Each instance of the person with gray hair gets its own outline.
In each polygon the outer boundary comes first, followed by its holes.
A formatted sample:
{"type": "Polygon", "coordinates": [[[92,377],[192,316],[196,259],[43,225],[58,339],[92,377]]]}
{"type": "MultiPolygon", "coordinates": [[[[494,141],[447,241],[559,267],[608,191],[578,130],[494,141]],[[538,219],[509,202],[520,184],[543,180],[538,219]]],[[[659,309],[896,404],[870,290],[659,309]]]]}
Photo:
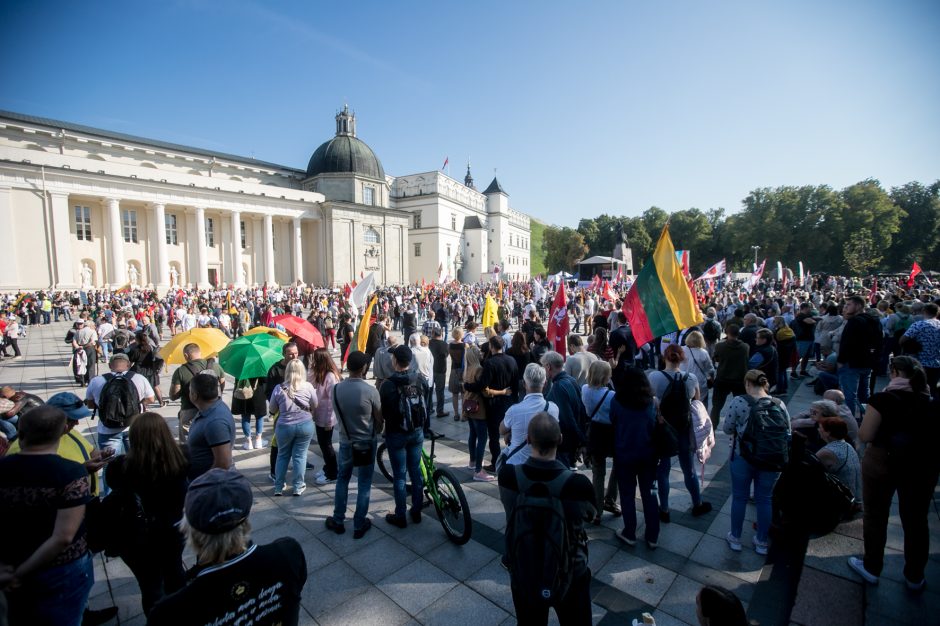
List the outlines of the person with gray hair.
{"type": "Polygon", "coordinates": [[[568,467],[575,467],[578,450],[588,442],[583,430],[586,423],[586,413],[581,398],[580,390],[574,378],[564,370],[564,358],[558,352],[548,351],[541,357],[540,362],[545,370],[546,377],[552,382],[545,399],[555,403],[559,409],[558,416],[563,438],[557,453],[557,459],[568,467]]]}
{"type": "Polygon", "coordinates": [[[231,615],[237,614],[247,622],[298,624],[301,593],[307,579],[307,566],[302,547],[292,537],[283,537],[263,546],[251,542],[249,515],[253,502],[251,483],[235,470],[213,468],[192,482],[185,499],[183,520],[180,525],[189,547],[196,555],[196,564],[189,574],[189,583],[180,590],[161,599],[153,608],[148,618],[148,624],[155,626],[189,623],[222,623],[231,615]]]}
{"type": "Polygon", "coordinates": [[[545,399],[543,392],[546,381],[546,373],[541,365],[533,363],[529,363],[523,373],[526,394],[522,400],[508,409],[499,427],[500,436],[509,438],[507,449],[502,452],[506,463],[516,465],[525,463],[530,455],[530,448],[527,442],[528,425],[533,416],[542,411],[546,412],[557,420],[559,415],[559,408],[556,404],[545,399]]]}

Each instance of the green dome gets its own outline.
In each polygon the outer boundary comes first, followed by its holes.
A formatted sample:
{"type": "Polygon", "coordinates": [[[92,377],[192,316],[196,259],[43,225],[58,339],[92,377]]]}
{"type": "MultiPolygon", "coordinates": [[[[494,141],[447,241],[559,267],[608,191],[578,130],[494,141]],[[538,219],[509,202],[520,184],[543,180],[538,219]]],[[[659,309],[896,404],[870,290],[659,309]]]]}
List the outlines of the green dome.
{"type": "Polygon", "coordinates": [[[306,172],[308,178],[325,173],[351,173],[378,179],[385,179],[384,170],[380,162],[368,145],[354,136],[350,135],[337,135],[317,148],[309,161],[306,172]]]}

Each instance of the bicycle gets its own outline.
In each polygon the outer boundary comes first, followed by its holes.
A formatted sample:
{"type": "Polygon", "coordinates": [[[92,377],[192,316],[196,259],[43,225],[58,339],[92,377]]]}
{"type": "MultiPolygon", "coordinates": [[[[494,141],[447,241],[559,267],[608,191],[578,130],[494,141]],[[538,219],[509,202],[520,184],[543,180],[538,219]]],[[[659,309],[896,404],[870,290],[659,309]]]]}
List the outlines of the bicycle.
{"type": "MultiPolygon", "coordinates": [[[[440,522],[448,538],[457,545],[463,545],[470,540],[472,532],[472,521],[468,503],[460,483],[453,473],[448,468],[437,468],[434,463],[436,440],[444,436],[432,432],[428,438],[431,442],[431,449],[429,454],[422,447],[419,466],[422,477],[425,497],[423,507],[433,504],[440,522]]],[[[386,445],[383,441],[378,447],[376,458],[380,472],[392,484],[393,476],[386,462],[386,445]]],[[[406,482],[406,493],[410,493],[411,485],[406,482]]]]}

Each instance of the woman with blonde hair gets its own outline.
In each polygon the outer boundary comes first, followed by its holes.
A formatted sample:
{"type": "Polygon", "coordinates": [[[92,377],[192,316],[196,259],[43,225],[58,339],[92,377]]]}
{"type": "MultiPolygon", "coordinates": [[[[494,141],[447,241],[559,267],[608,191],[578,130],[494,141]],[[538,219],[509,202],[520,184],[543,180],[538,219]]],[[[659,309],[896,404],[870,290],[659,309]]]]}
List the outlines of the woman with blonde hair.
{"type": "Polygon", "coordinates": [[[293,496],[301,496],[307,488],[304,479],[308,447],[314,435],[313,413],[319,404],[316,389],[307,379],[306,368],[298,358],[287,363],[285,371],[285,382],[275,387],[269,402],[269,411],[279,415],[275,428],[275,434],[278,444],[278,454],[275,466],[275,496],[281,496],[285,483],[288,465],[291,464],[293,483],[293,496]]]}
{"type": "MultiPolygon", "coordinates": [[[[474,470],[474,480],[491,481],[492,477],[487,474],[482,469],[488,436],[486,413],[486,403],[482,393],[467,391],[463,391],[463,418],[469,422],[468,446],[470,457],[468,468],[474,470]]],[[[465,358],[465,366],[463,376],[464,383],[477,383],[482,376],[481,353],[478,347],[474,345],[467,347],[465,358]]]]}
{"type": "Polygon", "coordinates": [[[691,373],[695,375],[698,383],[700,399],[707,408],[710,386],[714,381],[716,369],[707,351],[704,335],[696,330],[688,333],[685,339],[685,344],[682,348],[686,358],[680,365],[680,371],[686,374],[691,373]]]}
{"type": "Polygon", "coordinates": [[[146,616],[159,599],[183,587],[185,578],[182,556],[184,540],[176,525],[181,520],[187,487],[188,462],[161,415],[146,411],[132,419],[129,431],[130,446],[126,454],[116,457],[106,468],[106,480],[113,493],[124,502],[139,499],[140,507],[149,519],[145,528],[122,528],[127,536],[120,548],[120,556],[132,571],[140,587],[143,610],[146,616]]]}

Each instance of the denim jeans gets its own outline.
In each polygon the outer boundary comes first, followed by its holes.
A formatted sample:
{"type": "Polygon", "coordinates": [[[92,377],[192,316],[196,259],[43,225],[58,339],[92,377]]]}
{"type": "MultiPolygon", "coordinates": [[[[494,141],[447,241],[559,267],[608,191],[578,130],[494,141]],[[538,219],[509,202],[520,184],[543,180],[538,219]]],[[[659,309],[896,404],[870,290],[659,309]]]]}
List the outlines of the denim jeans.
{"type": "Polygon", "coordinates": [[[285,483],[288,466],[290,462],[292,474],[293,487],[295,491],[305,486],[304,479],[308,447],[314,435],[314,425],[312,419],[296,424],[283,424],[279,420],[275,428],[278,446],[278,451],[275,469],[275,492],[280,491],[285,483]]]}
{"type": "Polygon", "coordinates": [[[756,538],[763,542],[768,541],[768,534],[772,519],[772,492],[780,473],[758,470],[749,463],[738,453],[734,451],[731,463],[732,489],[731,525],[731,532],[734,537],[741,539],[747,501],[749,497],[751,481],[754,483],[754,497],[757,514],[757,529],[756,538]]]}
{"type": "MultiPolygon", "coordinates": [[[[125,454],[129,448],[128,431],[126,430],[115,434],[106,434],[98,433],[98,445],[99,451],[109,447],[114,449],[114,457],[125,454]]],[[[108,487],[104,477],[105,472],[101,473],[101,482],[100,497],[103,498],[110,493],[110,488],[108,487]]]]}
{"type": "Polygon", "coordinates": [[[255,434],[259,437],[263,434],[264,415],[259,416],[245,415],[244,413],[241,417],[241,423],[243,435],[247,438],[251,438],[251,424],[252,418],[254,418],[255,424],[255,434]]]}
{"type": "Polygon", "coordinates": [[[634,463],[619,462],[615,459],[613,469],[617,478],[621,503],[621,513],[624,524],[623,535],[631,539],[635,539],[637,526],[635,496],[638,485],[640,491],[645,523],[645,537],[648,541],[657,542],[660,529],[659,511],[656,498],[652,493],[652,483],[656,473],[656,466],[654,461],[634,463]]]}
{"type": "MultiPolygon", "coordinates": [[[[685,486],[691,497],[693,506],[701,505],[701,498],[699,481],[694,469],[693,458],[694,451],[689,436],[678,436],[678,455],[679,463],[683,473],[685,486]]],[[[659,505],[662,511],[669,511],[669,499],[670,483],[669,478],[671,467],[671,458],[662,458],[659,463],[657,474],[659,505]]]]}
{"type": "Polygon", "coordinates": [[[412,484],[412,509],[421,510],[423,502],[423,482],[419,467],[424,436],[422,430],[418,429],[409,434],[397,433],[389,433],[385,435],[385,439],[390,462],[392,466],[394,483],[395,515],[401,518],[405,516],[406,510],[406,470],[412,484]]]}
{"type": "Polygon", "coordinates": [[[356,507],[354,515],[354,531],[363,528],[369,509],[376,445],[373,440],[371,455],[374,463],[358,467],[353,466],[352,443],[341,441],[339,445],[337,478],[336,478],[334,512],[333,519],[340,524],[344,521],[347,507],[349,482],[354,471],[357,477],[357,492],[356,507]]]}
{"type": "Polygon", "coordinates": [[[860,411],[860,403],[867,403],[869,395],[869,381],[872,371],[870,368],[853,368],[846,366],[841,366],[838,370],[839,385],[845,396],[845,405],[857,416],[860,411]]]}
{"type": "Polygon", "coordinates": [[[475,465],[475,471],[478,472],[482,471],[483,459],[485,453],[488,436],[488,429],[486,420],[476,419],[469,419],[468,422],[469,427],[468,444],[470,459],[475,465]]]}
{"type": "Polygon", "coordinates": [[[19,589],[7,592],[9,624],[54,624],[58,626],[80,626],[90,591],[94,583],[94,569],[91,554],[87,553],[71,563],[45,569],[27,578],[19,589]]]}
{"type": "Polygon", "coordinates": [[[109,363],[112,352],[112,344],[110,340],[108,341],[99,342],[102,351],[102,355],[105,363],[109,363]]]}

